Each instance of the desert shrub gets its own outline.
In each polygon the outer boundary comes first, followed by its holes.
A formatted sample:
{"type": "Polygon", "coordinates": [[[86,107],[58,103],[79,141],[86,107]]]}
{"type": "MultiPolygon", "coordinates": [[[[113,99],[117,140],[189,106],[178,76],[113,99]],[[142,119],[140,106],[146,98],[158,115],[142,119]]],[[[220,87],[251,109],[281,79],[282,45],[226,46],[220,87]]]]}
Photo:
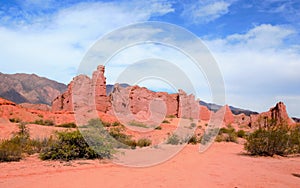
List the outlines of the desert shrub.
{"type": "Polygon", "coordinates": [[[194,135],[188,140],[188,144],[193,144],[194,145],[198,143],[199,143],[199,141],[195,135],[194,135]]]}
{"type": "Polygon", "coordinates": [[[1,142],[0,147],[0,161],[2,162],[19,161],[22,157],[22,147],[20,144],[20,139],[16,137],[13,138],[9,140],[5,140],[1,142]]]}
{"type": "Polygon", "coordinates": [[[290,133],[289,146],[290,144],[290,153],[300,153],[300,125],[298,125],[298,126],[291,130],[290,133]]]}
{"type": "Polygon", "coordinates": [[[56,160],[66,160],[66,161],[75,159],[84,158],[88,159],[97,158],[99,157],[97,153],[92,149],[90,148],[79,131],[77,130],[78,131],[70,132],[57,132],[58,140],[55,142],[50,146],[46,148],[44,148],[40,154],[40,158],[43,160],[49,160],[47,159],[56,160]]]}
{"type": "Polygon", "coordinates": [[[208,128],[202,136],[201,136],[200,140],[201,144],[205,145],[210,142],[213,142],[214,135],[215,137],[218,133],[219,129],[217,128],[209,128],[209,130],[208,128]]]}
{"type": "Polygon", "coordinates": [[[191,123],[190,126],[191,128],[195,128],[197,126],[196,123],[191,123]]]}
{"type": "Polygon", "coordinates": [[[113,127],[117,126],[121,126],[122,125],[118,122],[113,122],[112,126],[115,126],[113,127]]]}
{"type": "Polygon", "coordinates": [[[17,118],[10,118],[9,121],[13,123],[20,123],[21,121],[21,119],[17,118]]]}
{"type": "Polygon", "coordinates": [[[75,123],[73,122],[69,123],[67,123],[56,125],[54,126],[58,127],[69,128],[76,128],[77,127],[75,123]]]}
{"type": "Polygon", "coordinates": [[[137,141],[137,146],[142,147],[146,147],[151,145],[152,143],[153,142],[149,139],[145,138],[142,138],[137,141]]]}
{"type": "Polygon", "coordinates": [[[247,135],[246,134],[244,130],[241,130],[237,131],[237,135],[239,138],[243,138],[247,135]]]}
{"type": "Polygon", "coordinates": [[[7,161],[5,162],[14,161],[19,161],[24,155],[29,154],[29,155],[38,152],[50,142],[51,141],[47,139],[41,140],[34,140],[30,139],[29,131],[28,130],[25,123],[21,123],[20,125],[19,123],[19,130],[11,139],[5,140],[0,143],[0,161],[2,162],[7,161]]]}
{"type": "Polygon", "coordinates": [[[52,120],[48,120],[38,119],[40,120],[36,120],[33,122],[31,123],[35,124],[48,126],[52,126],[55,125],[53,121],[52,120]]]}
{"type": "Polygon", "coordinates": [[[127,146],[132,147],[130,148],[135,148],[137,144],[135,140],[132,140],[132,136],[121,133],[124,131],[124,127],[114,127],[109,130],[110,137],[111,135],[116,141],[114,145],[115,147],[119,148],[123,148],[127,146]]]}
{"type": "Polygon", "coordinates": [[[176,116],[174,115],[168,115],[167,118],[176,118],[176,116]]]}
{"type": "Polygon", "coordinates": [[[145,123],[134,121],[132,121],[128,123],[130,124],[128,125],[133,126],[145,128],[148,128],[147,125],[143,124],[145,123]]]}
{"type": "Polygon", "coordinates": [[[163,128],[161,126],[157,126],[156,128],[155,126],[155,130],[161,130],[163,128]]]}
{"type": "Polygon", "coordinates": [[[113,147],[112,139],[104,128],[102,122],[98,119],[94,119],[89,121],[88,125],[84,126],[81,131],[82,135],[78,130],[71,132],[56,132],[57,139],[49,146],[43,149],[40,154],[40,158],[44,160],[50,159],[55,160],[70,160],[83,158],[84,159],[88,159],[101,158],[99,159],[107,158],[111,158],[115,151],[113,147]]]}
{"type": "Polygon", "coordinates": [[[246,139],[247,141],[244,146],[247,152],[253,155],[269,156],[278,155],[282,156],[286,155],[300,152],[300,135],[298,127],[291,129],[284,125],[280,125],[272,127],[265,128],[261,128],[255,131],[249,135],[246,139]]]}
{"type": "Polygon", "coordinates": [[[175,134],[173,134],[169,136],[167,140],[167,144],[176,145],[180,144],[181,141],[179,136],[175,134]]]}
{"type": "Polygon", "coordinates": [[[169,123],[171,122],[169,121],[165,119],[165,120],[162,121],[162,123],[170,124],[169,123]]]}
{"type": "Polygon", "coordinates": [[[229,126],[228,128],[224,128],[224,127],[219,130],[219,133],[216,138],[215,141],[220,142],[224,142],[222,141],[229,142],[235,142],[236,144],[237,140],[237,133],[234,128],[229,126]]]}

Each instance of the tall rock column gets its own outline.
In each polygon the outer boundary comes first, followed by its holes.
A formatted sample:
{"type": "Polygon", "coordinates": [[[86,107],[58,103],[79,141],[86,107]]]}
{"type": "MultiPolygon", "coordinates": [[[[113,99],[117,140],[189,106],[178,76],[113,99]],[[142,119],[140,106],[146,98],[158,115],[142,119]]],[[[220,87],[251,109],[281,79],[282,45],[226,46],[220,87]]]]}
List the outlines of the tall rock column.
{"type": "Polygon", "coordinates": [[[110,109],[111,105],[109,99],[106,94],[106,79],[104,75],[105,69],[106,68],[102,65],[98,65],[96,72],[95,70],[92,77],[92,89],[95,91],[92,91],[94,95],[95,99],[96,110],[102,112],[106,113],[110,109]]]}

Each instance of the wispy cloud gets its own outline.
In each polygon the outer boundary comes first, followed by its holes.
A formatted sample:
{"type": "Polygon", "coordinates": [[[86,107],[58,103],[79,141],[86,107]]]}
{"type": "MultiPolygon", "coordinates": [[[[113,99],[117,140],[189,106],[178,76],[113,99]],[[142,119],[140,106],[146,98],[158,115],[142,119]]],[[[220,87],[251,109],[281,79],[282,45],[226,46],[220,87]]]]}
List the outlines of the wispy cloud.
{"type": "MultiPolygon", "coordinates": [[[[206,40],[207,44],[216,58],[222,70],[226,86],[228,103],[244,107],[248,107],[262,111],[266,110],[278,100],[278,96],[289,105],[292,100],[284,100],[290,96],[299,96],[300,92],[296,85],[300,85],[300,76],[296,70],[300,70],[300,55],[299,46],[293,46],[287,45],[284,41],[292,35],[296,34],[296,30],[282,26],[278,26],[267,24],[263,24],[253,28],[247,32],[242,34],[235,34],[219,39],[206,40]],[[253,101],[249,103],[249,99],[253,101]],[[262,99],[264,102],[260,102],[262,99]]],[[[297,103],[300,106],[300,97],[297,103]]],[[[294,115],[299,115],[294,111],[294,115]]]]}
{"type": "Polygon", "coordinates": [[[229,1],[216,0],[210,1],[205,0],[203,1],[199,0],[191,3],[184,4],[184,11],[182,12],[182,16],[187,19],[194,24],[203,24],[214,20],[228,13],[231,2],[229,1]]]}
{"type": "Polygon", "coordinates": [[[145,2],[140,1],[102,2],[86,2],[73,4],[69,6],[58,8],[49,12],[27,10],[23,8],[32,4],[36,6],[44,6],[32,0],[24,2],[23,7],[6,7],[6,12],[5,17],[1,17],[0,28],[0,38],[1,42],[0,47],[1,53],[0,58],[3,63],[1,65],[1,71],[8,72],[17,72],[36,73],[63,82],[68,83],[75,72],[66,72],[66,70],[76,70],[84,54],[97,38],[108,32],[122,26],[133,23],[147,20],[151,17],[165,14],[173,11],[172,4],[162,0],[153,0],[145,2]]]}

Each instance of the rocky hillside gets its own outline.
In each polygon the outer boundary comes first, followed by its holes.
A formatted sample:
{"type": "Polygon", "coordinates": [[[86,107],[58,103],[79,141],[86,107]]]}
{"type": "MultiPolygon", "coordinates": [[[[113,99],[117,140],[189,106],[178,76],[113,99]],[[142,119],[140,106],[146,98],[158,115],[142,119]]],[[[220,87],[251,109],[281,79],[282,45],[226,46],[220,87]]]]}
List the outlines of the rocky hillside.
{"type": "Polygon", "coordinates": [[[20,103],[27,103],[38,104],[38,103],[50,105],[53,99],[65,91],[67,87],[66,85],[46,78],[40,77],[34,74],[6,74],[0,73],[0,97],[1,97],[19,104],[20,103]]]}

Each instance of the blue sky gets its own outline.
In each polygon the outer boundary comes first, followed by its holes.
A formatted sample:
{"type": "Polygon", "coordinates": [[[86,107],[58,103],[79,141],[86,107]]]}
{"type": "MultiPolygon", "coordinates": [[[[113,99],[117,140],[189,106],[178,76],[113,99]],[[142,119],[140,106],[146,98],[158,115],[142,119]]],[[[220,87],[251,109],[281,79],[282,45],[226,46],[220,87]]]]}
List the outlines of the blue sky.
{"type": "MultiPolygon", "coordinates": [[[[146,21],[161,21],[171,23],[183,27],[198,36],[210,50],[217,62],[223,75],[226,91],[226,103],[233,105],[258,111],[266,111],[278,101],[282,101],[286,103],[290,115],[300,117],[299,107],[300,103],[300,33],[300,2],[295,0],[264,0],[260,1],[252,0],[186,0],[114,1],[81,1],[69,0],[65,1],[49,0],[17,0],[5,1],[1,0],[0,5],[0,72],[7,73],[14,73],[18,72],[33,73],[62,82],[67,83],[76,75],[79,64],[84,55],[97,39],[115,29],[134,23],[146,21]]],[[[197,97],[210,102],[210,96],[205,92],[200,92],[197,97]]],[[[108,82],[111,78],[107,72],[108,82]]],[[[146,52],[140,52],[139,56],[146,52]]],[[[201,91],[202,87],[196,88],[201,91]]]]}

